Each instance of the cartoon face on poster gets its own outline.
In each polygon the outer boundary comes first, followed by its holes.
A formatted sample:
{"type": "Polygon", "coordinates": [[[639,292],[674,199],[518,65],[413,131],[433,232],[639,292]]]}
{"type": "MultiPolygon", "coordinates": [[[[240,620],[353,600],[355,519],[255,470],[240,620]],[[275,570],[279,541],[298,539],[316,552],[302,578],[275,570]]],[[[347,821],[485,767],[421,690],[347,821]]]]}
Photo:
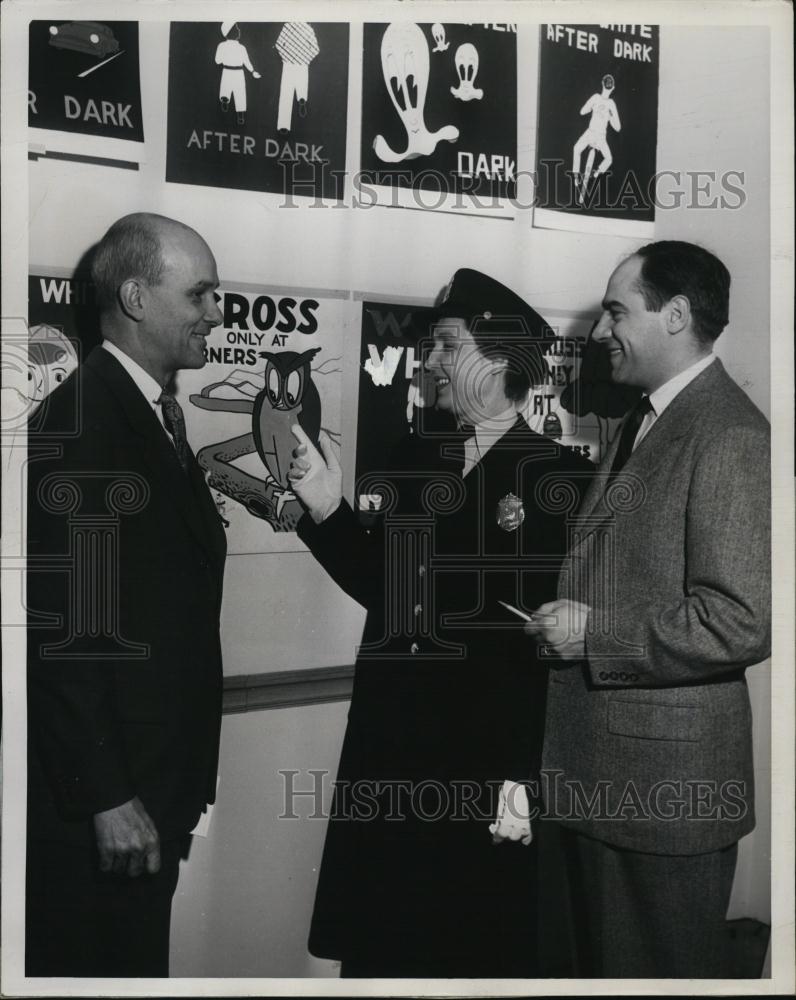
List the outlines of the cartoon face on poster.
{"type": "MultiPolygon", "coordinates": [[[[10,417],[15,414],[14,426],[21,426],[29,419],[43,419],[46,413],[46,400],[50,393],[65,381],[100,340],[93,283],[86,277],[66,277],[32,272],[28,278],[27,343],[24,352],[25,379],[14,379],[14,385],[3,386],[4,414],[10,417]]],[[[22,363],[22,353],[15,351],[19,356],[17,363],[22,363]]]]}
{"type": "MultiPolygon", "coordinates": [[[[362,198],[392,203],[390,192],[379,192],[378,187],[400,187],[454,195],[470,193],[489,198],[509,198],[515,193],[517,144],[516,125],[516,26],[511,24],[423,24],[397,22],[364,25],[362,133],[361,144],[362,198]]],[[[433,207],[424,196],[419,203],[426,207],[433,207]]]]}
{"type": "Polygon", "coordinates": [[[15,443],[17,430],[21,433],[27,422],[35,419],[35,415],[52,391],[66,381],[79,364],[77,346],[67,335],[63,328],[45,323],[27,324],[27,343],[15,343],[4,361],[2,392],[3,431],[11,431],[10,440],[15,443]]]}
{"type": "MultiPolygon", "coordinates": [[[[46,21],[40,20],[30,22],[29,54],[28,125],[33,128],[139,142],[144,140],[140,92],[138,23],[131,21],[65,21],[61,17],[46,21]]],[[[59,145],[51,135],[43,138],[47,146],[59,145]]]]}
{"type": "Polygon", "coordinates": [[[543,227],[643,237],[653,235],[658,103],[659,33],[656,25],[576,25],[542,24],[541,37],[537,174],[538,195],[533,224],[543,227]]]}
{"type": "MultiPolygon", "coordinates": [[[[381,302],[362,303],[356,472],[357,483],[367,473],[383,470],[391,452],[406,434],[417,432],[421,410],[433,411],[436,399],[434,380],[425,378],[423,360],[431,343],[426,308],[381,302]]],[[[598,463],[612,440],[623,414],[634,405],[638,391],[615,386],[611,381],[607,355],[589,338],[594,321],[589,317],[575,319],[544,310],[553,334],[540,345],[546,368],[543,384],[532,387],[521,413],[531,429],[598,463]]],[[[366,510],[379,499],[365,495],[356,496],[360,507],[366,510]]],[[[423,427],[435,427],[436,420],[427,413],[422,415],[423,427]]]]}
{"type": "Polygon", "coordinates": [[[343,300],[224,290],[219,292],[223,323],[209,333],[206,351],[207,364],[201,369],[178,374],[178,398],[184,411],[188,436],[226,526],[230,554],[304,550],[294,533],[303,509],[291,490],[287,475],[296,441],[290,428],[297,423],[315,443],[322,428],[338,447],[340,443],[341,382],[345,304],[343,300]]]}
{"type": "Polygon", "coordinates": [[[66,335],[63,329],[45,324],[37,324],[29,328],[28,359],[28,396],[32,409],[38,408],[39,404],[78,367],[78,359],[76,347],[66,335]]]}
{"type": "Polygon", "coordinates": [[[327,198],[342,198],[345,163],[349,29],[347,24],[294,22],[282,23],[226,22],[176,22],[171,25],[169,65],[167,181],[327,198]]]}

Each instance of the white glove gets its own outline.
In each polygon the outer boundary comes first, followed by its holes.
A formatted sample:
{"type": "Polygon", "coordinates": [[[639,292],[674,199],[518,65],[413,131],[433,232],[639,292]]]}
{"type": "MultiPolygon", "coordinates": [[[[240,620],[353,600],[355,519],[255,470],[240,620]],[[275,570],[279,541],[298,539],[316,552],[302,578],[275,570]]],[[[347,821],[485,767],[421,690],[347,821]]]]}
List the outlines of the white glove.
{"type": "Polygon", "coordinates": [[[493,843],[500,843],[506,840],[519,841],[526,846],[530,844],[532,840],[529,803],[525,786],[516,782],[505,780],[499,794],[498,810],[495,822],[489,825],[489,831],[492,835],[493,843]]]}
{"type": "Polygon", "coordinates": [[[342,470],[327,434],[322,431],[319,437],[320,453],[299,424],[293,424],[290,429],[298,442],[288,473],[288,479],[292,489],[307,509],[315,522],[319,524],[334,512],[342,501],[342,470]]]}

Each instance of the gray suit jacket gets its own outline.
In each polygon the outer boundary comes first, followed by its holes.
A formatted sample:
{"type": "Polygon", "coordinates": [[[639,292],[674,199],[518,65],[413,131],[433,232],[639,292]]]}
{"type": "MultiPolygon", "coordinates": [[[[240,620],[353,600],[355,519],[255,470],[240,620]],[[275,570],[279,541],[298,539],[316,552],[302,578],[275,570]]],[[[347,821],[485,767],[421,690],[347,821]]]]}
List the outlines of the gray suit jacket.
{"type": "Polygon", "coordinates": [[[768,423],[716,359],[671,402],[612,483],[607,476],[619,441],[617,435],[578,514],[559,582],[559,595],[591,605],[586,637],[587,663],[565,664],[551,671],[543,757],[548,811],[581,833],[620,847],[661,854],[694,854],[718,849],[736,841],[754,827],[751,715],[743,668],[765,659],[770,650],[770,451],[768,423]]]}

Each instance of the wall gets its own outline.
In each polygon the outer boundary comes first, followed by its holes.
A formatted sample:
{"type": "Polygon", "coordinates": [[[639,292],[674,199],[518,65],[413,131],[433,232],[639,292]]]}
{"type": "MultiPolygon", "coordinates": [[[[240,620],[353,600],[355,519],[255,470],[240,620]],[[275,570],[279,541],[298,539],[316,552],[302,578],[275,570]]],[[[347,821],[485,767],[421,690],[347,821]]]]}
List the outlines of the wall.
{"type": "Polygon", "coordinates": [[[314,959],[305,948],[326,824],[322,819],[308,819],[317,810],[315,797],[295,796],[293,809],[284,809],[285,789],[319,790],[328,805],[348,704],[329,705],[227,716],[223,726],[221,779],[208,838],[194,837],[189,861],[184,865],[173,908],[170,973],[174,976],[337,976],[335,963],[314,959]],[[308,772],[324,770],[328,776],[314,780],[308,772]],[[283,777],[279,771],[300,771],[296,778],[283,777]],[[301,819],[276,819],[282,813],[297,815],[301,819]]]}
{"type": "MultiPolygon", "coordinates": [[[[152,209],[190,222],[206,237],[217,257],[221,277],[277,285],[351,290],[431,301],[458,266],[468,265],[497,275],[540,309],[595,310],[613,265],[638,244],[630,240],[534,230],[525,211],[512,220],[486,220],[402,210],[276,209],[270,200],[253,193],[204,189],[164,183],[167,26],[141,26],[142,80],[148,160],[137,173],[43,159],[30,168],[30,262],[69,268],[115,218],[132,210],[152,209]]],[[[324,824],[276,822],[280,767],[335,769],[345,706],[335,705],[225,718],[220,796],[207,841],[198,842],[184,870],[175,907],[172,953],[175,975],[329,975],[329,967],[313,963],[303,951],[324,824]]],[[[717,351],[759,407],[769,414],[769,176],[768,37],[762,28],[662,28],[658,168],[678,171],[728,169],[745,171],[747,202],[737,212],[683,207],[659,213],[657,235],[702,241],[720,254],[733,274],[732,315],[717,351]]],[[[228,562],[224,632],[227,669],[230,673],[351,662],[363,615],[306,557],[287,578],[274,557],[235,557],[228,562]]],[[[767,871],[770,696],[767,667],[749,671],[755,716],[760,826],[743,844],[732,912],[766,917],[770,901],[767,871]]],[[[526,65],[519,77],[520,171],[533,169],[537,75],[526,65]]],[[[350,121],[357,122],[359,31],[352,31],[350,121]]],[[[520,27],[520,48],[535,52],[537,29],[520,27]]],[[[354,126],[349,136],[349,168],[360,140],[354,126]]]]}

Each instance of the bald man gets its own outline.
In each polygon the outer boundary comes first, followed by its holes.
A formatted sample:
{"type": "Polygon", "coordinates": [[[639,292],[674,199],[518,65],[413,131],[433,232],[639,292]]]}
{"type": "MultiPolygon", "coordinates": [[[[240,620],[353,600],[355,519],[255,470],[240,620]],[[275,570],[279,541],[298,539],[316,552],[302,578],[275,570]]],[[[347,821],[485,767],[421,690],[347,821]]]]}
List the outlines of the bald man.
{"type": "Polygon", "coordinates": [[[223,526],[187,440],[182,412],[172,393],[177,370],[204,367],[206,335],[222,321],[214,293],[218,285],[215,259],[204,240],[188,226],[160,216],[136,213],[116,221],[97,245],[92,268],[103,340],[72,376],[50,395],[29,426],[28,535],[28,701],[29,711],[26,972],[32,976],[167,977],[171,902],[191,831],[215,794],[222,682],[219,623],[226,542],[223,526]]]}

